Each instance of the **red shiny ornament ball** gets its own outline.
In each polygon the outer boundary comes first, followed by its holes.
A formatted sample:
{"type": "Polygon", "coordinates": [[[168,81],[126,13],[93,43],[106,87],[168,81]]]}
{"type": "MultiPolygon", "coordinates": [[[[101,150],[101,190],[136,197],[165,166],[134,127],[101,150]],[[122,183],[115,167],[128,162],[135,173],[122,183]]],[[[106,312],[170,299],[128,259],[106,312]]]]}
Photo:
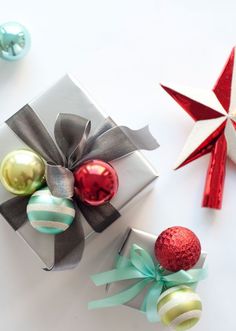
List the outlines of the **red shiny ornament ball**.
{"type": "Polygon", "coordinates": [[[196,264],[199,259],[201,252],[201,245],[199,240],[197,236],[190,230],[184,227],[179,226],[175,226],[167,229],[160,234],[157,239],[155,245],[155,254],[156,258],[160,264],[163,268],[169,271],[175,272],[181,270],[189,270],[196,264]]]}
{"type": "Polygon", "coordinates": [[[88,160],[74,171],[75,185],[75,194],[86,204],[94,206],[98,206],[103,204],[111,200],[117,192],[118,188],[118,177],[116,172],[113,167],[109,164],[103,161],[99,160],[88,160]]]}

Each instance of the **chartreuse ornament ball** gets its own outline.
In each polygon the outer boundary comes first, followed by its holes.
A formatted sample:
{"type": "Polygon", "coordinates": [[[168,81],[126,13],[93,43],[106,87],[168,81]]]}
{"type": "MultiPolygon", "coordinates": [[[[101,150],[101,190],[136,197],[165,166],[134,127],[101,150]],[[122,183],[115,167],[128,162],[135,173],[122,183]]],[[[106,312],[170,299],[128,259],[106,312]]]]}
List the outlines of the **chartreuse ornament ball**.
{"type": "Polygon", "coordinates": [[[75,215],[75,211],[72,199],[68,198],[59,198],[52,195],[47,187],[39,190],[34,193],[29,200],[27,207],[27,215],[30,222],[33,227],[40,232],[48,234],[58,234],[66,230],[72,223],[74,219],[75,215]]]}
{"type": "Polygon", "coordinates": [[[31,42],[30,34],[26,28],[22,25],[16,22],[8,22],[0,25],[0,58],[9,61],[13,61],[18,60],[24,57],[28,52],[30,48],[31,42]]]}
{"type": "Polygon", "coordinates": [[[157,308],[160,318],[161,322],[165,325],[177,331],[182,331],[187,330],[195,325],[199,320],[201,315],[202,307],[200,298],[197,293],[193,291],[190,287],[183,285],[170,288],[162,293],[158,300],[157,304],[157,308]]]}
{"type": "Polygon", "coordinates": [[[30,195],[38,189],[44,184],[45,180],[45,164],[43,160],[39,155],[34,152],[29,150],[25,150],[21,149],[21,150],[12,151],[5,156],[1,163],[0,168],[0,179],[4,187],[10,192],[16,195],[30,195]]]}

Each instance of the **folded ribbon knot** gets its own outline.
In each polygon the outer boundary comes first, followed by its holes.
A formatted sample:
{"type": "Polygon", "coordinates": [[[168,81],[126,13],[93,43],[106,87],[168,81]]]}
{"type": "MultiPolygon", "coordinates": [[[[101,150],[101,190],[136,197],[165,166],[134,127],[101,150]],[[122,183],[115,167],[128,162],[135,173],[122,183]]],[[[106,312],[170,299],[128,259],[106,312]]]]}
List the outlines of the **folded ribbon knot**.
{"type": "MultiPolygon", "coordinates": [[[[147,127],[135,131],[123,126],[116,126],[114,122],[109,118],[105,119],[98,129],[92,131],[92,126],[90,121],[78,115],[60,113],[57,118],[54,128],[54,132],[55,142],[40,119],[28,104],[5,122],[25,144],[41,156],[46,162],[46,181],[52,195],[59,197],[73,197],[76,213],[74,221],[70,227],[64,232],[54,237],[54,262],[51,268],[45,270],[66,269],[75,267],[81,259],[84,247],[84,233],[80,220],[79,222],[80,213],[77,211],[80,210],[91,227],[97,232],[101,232],[114,222],[121,214],[109,203],[95,207],[86,205],[74,195],[74,177],[72,171],[86,161],[93,159],[100,159],[107,162],[123,157],[137,150],[143,149],[152,150],[158,147],[158,144],[149,131],[147,127]]],[[[27,220],[26,209],[29,197],[16,197],[7,201],[0,205],[0,212],[15,230],[19,229],[27,220]]]]}
{"type": "Polygon", "coordinates": [[[162,274],[163,270],[161,268],[159,264],[158,264],[156,268],[155,281],[158,281],[156,282],[160,281],[164,281],[164,276],[162,274]]]}
{"type": "Polygon", "coordinates": [[[103,273],[97,274],[92,276],[92,280],[97,286],[125,280],[138,280],[135,284],[112,296],[99,300],[90,302],[88,306],[89,309],[93,309],[116,306],[124,304],[130,301],[140,294],[144,289],[145,287],[149,286],[141,306],[140,310],[145,313],[150,322],[156,322],[160,320],[157,311],[157,301],[163,290],[178,285],[182,285],[195,286],[197,282],[205,278],[206,276],[206,269],[192,269],[187,271],[181,270],[174,273],[170,273],[163,269],[158,263],[156,266],[150,254],[144,249],[135,244],[133,244],[130,251],[130,258],[120,256],[117,262],[115,269],[103,273]]]}

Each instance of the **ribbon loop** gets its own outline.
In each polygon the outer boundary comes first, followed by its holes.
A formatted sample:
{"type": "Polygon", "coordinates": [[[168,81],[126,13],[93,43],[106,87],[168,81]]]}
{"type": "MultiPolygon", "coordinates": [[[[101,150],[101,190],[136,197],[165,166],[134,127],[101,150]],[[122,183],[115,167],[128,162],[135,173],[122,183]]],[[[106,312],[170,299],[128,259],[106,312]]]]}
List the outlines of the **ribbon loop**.
{"type": "Polygon", "coordinates": [[[153,278],[154,278],[156,273],[155,266],[153,262],[152,258],[148,252],[142,248],[135,244],[131,247],[130,258],[131,262],[134,266],[135,268],[139,270],[148,277],[149,276],[153,278]]]}
{"type": "Polygon", "coordinates": [[[144,149],[147,150],[151,150],[155,149],[159,146],[157,142],[153,137],[149,131],[147,126],[139,130],[132,130],[127,127],[123,126],[117,126],[110,129],[97,137],[92,146],[92,150],[88,154],[83,157],[83,160],[94,159],[99,158],[102,154],[103,158],[102,159],[107,162],[118,159],[135,151],[144,149]]]}
{"type": "Polygon", "coordinates": [[[6,121],[6,123],[24,143],[37,153],[42,156],[43,159],[50,164],[63,165],[65,164],[65,158],[62,156],[55,143],[40,119],[29,105],[26,105],[6,121]]]}
{"type": "Polygon", "coordinates": [[[87,141],[91,128],[91,122],[88,120],[80,116],[72,114],[68,114],[60,113],[57,118],[54,129],[54,135],[58,146],[65,156],[67,160],[67,168],[72,169],[75,164],[78,163],[82,156],[85,147],[87,143],[87,141]]]}
{"type": "Polygon", "coordinates": [[[98,126],[95,130],[93,134],[89,136],[87,142],[86,147],[85,147],[83,156],[89,153],[93,149],[93,145],[97,138],[107,131],[116,126],[115,122],[109,117],[105,118],[107,119],[104,119],[103,123],[98,126]]]}
{"type": "Polygon", "coordinates": [[[108,284],[119,281],[131,279],[137,279],[148,278],[142,272],[138,270],[133,267],[125,267],[123,268],[115,269],[99,274],[94,275],[91,277],[93,281],[97,286],[102,285],[108,284]]]}
{"type": "Polygon", "coordinates": [[[134,285],[115,295],[101,300],[93,301],[88,304],[88,308],[90,309],[94,309],[117,306],[124,304],[135,298],[147,285],[150,281],[149,279],[143,279],[134,285]]]}

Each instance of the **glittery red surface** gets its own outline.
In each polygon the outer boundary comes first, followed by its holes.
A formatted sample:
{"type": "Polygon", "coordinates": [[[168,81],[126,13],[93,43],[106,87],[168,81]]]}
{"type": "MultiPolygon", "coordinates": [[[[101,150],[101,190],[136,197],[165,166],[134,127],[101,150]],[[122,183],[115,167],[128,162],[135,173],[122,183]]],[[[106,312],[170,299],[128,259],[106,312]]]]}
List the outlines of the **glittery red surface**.
{"type": "Polygon", "coordinates": [[[169,228],[162,232],[157,239],[155,245],[155,255],[157,259],[161,266],[167,270],[174,272],[182,269],[187,270],[191,269],[198,261],[201,253],[201,245],[199,240],[195,234],[190,230],[186,228],[178,226],[173,227],[169,228]]]}
{"type": "Polygon", "coordinates": [[[75,185],[75,193],[83,202],[93,206],[101,205],[111,200],[116,193],[118,189],[118,178],[116,172],[112,166],[105,162],[100,160],[89,160],[82,165],[74,171],[75,185]]]}

